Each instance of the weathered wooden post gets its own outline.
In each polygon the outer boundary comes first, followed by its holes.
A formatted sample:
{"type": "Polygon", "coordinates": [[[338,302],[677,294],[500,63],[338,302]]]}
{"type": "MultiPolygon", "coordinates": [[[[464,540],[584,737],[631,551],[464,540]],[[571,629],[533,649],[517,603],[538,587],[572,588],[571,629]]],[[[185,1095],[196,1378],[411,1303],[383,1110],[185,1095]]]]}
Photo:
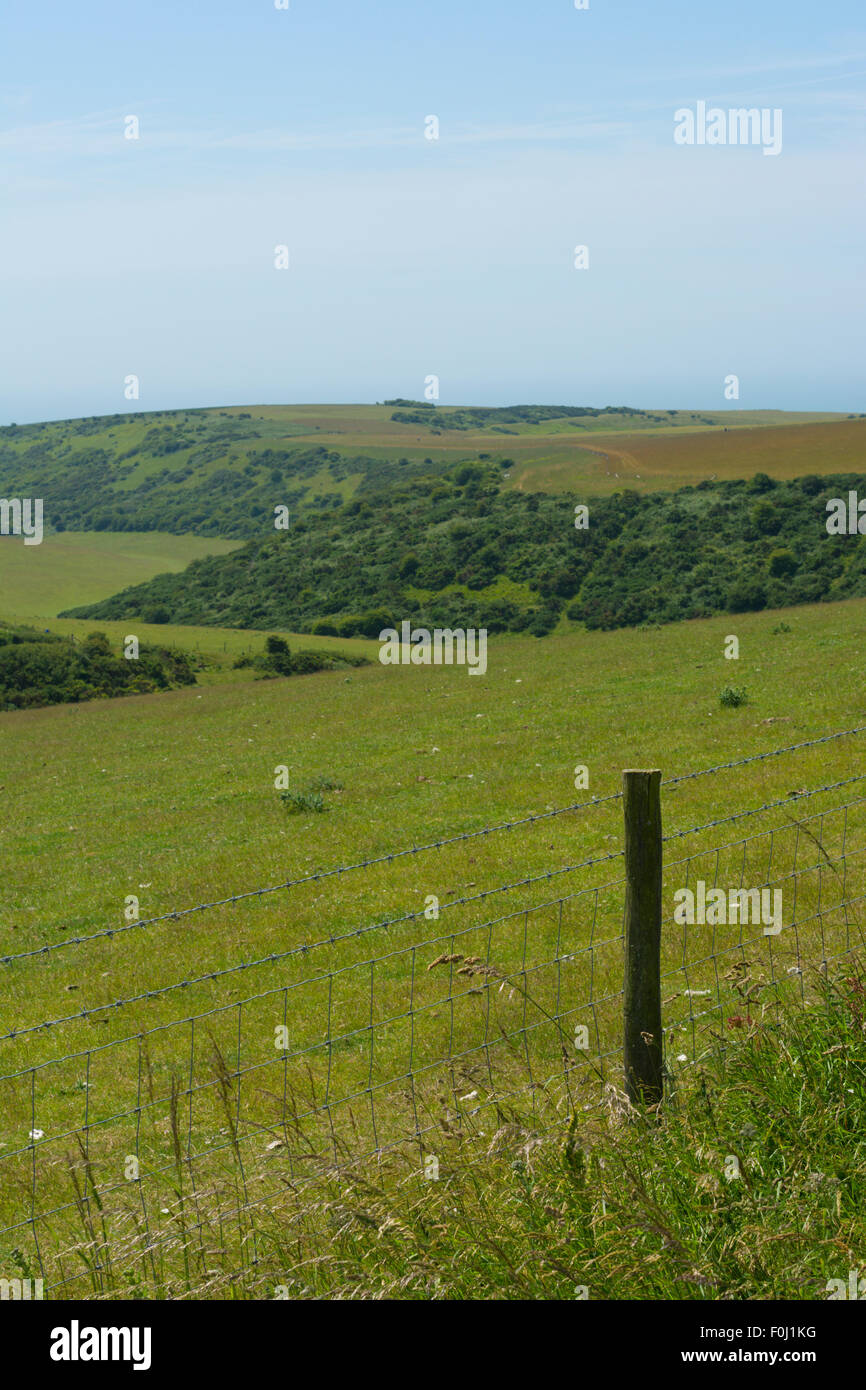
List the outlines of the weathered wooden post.
{"type": "Polygon", "coordinates": [[[624,1006],[624,1049],[625,1089],[630,1100],[637,1104],[657,1104],[663,1096],[663,1066],[660,965],[662,875],[662,839],[660,793],[661,771],[623,771],[623,798],[625,837],[624,1006]]]}

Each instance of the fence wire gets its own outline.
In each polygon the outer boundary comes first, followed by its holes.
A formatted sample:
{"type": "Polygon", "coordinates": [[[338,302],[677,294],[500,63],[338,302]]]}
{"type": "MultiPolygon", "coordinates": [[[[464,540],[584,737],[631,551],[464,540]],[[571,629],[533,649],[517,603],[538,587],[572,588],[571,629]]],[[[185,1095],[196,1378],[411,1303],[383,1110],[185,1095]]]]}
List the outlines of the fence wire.
{"type": "MultiPolygon", "coordinates": [[[[69,1013],[9,1028],[0,1037],[0,1272],[26,1268],[43,1279],[49,1297],[104,1295],[175,1286],[182,1267],[187,1288],[207,1289],[215,1249],[231,1245],[241,1273],[254,1285],[261,1216],[330,1173],[397,1151],[422,1176],[446,1137],[492,1136],[514,1108],[539,1125],[567,1119],[582,1097],[622,1079],[623,877],[583,882],[624,854],[620,848],[413,912],[400,914],[69,1013]],[[155,1003],[206,984],[223,990],[222,998],[174,1018],[149,1018],[155,1003]],[[534,894],[541,884],[569,874],[582,876],[570,891],[484,915],[488,898],[534,894]],[[261,974],[257,990],[237,993],[240,974],[252,968],[261,974]],[[111,1037],[120,1009],[131,1012],[132,1026],[111,1037]],[[109,1028],[109,1036],[92,1041],[93,1029],[109,1028]]],[[[764,1024],[787,999],[811,1006],[820,996],[820,979],[864,954],[863,911],[866,795],[827,806],[828,795],[866,779],[857,773],[668,833],[666,847],[695,837],[689,855],[664,861],[662,969],[666,1072],[671,1079],[699,1063],[736,1032],[764,1024]],[[710,832],[748,819],[754,833],[716,844],[710,832]]],[[[562,814],[555,811],[289,881],[293,887],[562,814]]],[[[862,732],[860,727],[662,782],[670,791],[703,776],[862,732]]],[[[17,984],[48,952],[41,949],[3,957],[17,984]]],[[[245,893],[130,925],[147,926],[247,900],[245,893]]],[[[119,933],[109,930],[57,944],[82,946],[119,933]]],[[[618,794],[564,809],[583,809],[621,799],[618,794]]]]}

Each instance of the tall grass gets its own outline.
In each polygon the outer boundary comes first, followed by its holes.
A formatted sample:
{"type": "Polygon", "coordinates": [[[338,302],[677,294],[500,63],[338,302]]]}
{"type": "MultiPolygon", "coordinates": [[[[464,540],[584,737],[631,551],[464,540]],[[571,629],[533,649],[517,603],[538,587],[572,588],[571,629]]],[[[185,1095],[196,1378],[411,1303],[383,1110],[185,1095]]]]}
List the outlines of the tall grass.
{"type": "MultiPolygon", "coordinates": [[[[127,1242],[105,1240],[102,1202],[82,1153],[77,1168],[79,1235],[68,1247],[67,1260],[87,1268],[93,1297],[407,1299],[827,1299],[829,1282],[866,1270],[866,996],[862,967],[850,966],[848,975],[816,981],[821,1006],[806,1010],[787,1007],[715,1037],[712,1052],[698,1068],[669,1069],[666,1098],[658,1109],[636,1111],[614,1085],[590,1086],[564,1108],[545,1088],[456,1117],[446,1098],[427,1097],[437,1123],[422,1152],[408,1146],[371,1160],[353,1159],[351,1145],[341,1140],[337,1164],[311,1163],[303,1178],[269,1174],[267,1201],[256,1199],[265,1168],[245,1168],[236,1132],[232,1077],[217,1055],[230,1157],[221,1183],[191,1191],[179,1106],[170,1107],[176,1162],[160,1237],[133,1222],[127,1242]]],[[[303,1156],[305,1135],[292,1119],[293,1099],[285,1109],[285,1139],[270,1144],[277,1157],[286,1144],[303,1156]]]]}

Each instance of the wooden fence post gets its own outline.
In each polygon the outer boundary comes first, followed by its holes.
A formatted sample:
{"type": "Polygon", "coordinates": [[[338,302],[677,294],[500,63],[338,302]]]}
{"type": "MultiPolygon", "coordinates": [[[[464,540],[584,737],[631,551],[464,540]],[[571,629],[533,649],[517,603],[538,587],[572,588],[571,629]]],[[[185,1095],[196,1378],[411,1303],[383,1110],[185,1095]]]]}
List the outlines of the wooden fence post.
{"type": "Polygon", "coordinates": [[[630,1100],[637,1104],[657,1104],[663,1096],[660,954],[661,938],[662,840],[660,795],[661,771],[623,771],[623,799],[625,835],[624,1006],[624,1049],[625,1089],[630,1100]]]}

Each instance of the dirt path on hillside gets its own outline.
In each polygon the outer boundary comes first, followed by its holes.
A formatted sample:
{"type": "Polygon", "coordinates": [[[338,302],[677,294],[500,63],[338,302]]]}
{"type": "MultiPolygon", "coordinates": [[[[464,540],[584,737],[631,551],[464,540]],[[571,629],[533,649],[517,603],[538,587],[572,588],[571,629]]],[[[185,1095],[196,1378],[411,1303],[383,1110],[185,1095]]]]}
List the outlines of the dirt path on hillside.
{"type": "Polygon", "coordinates": [[[608,445],[604,449],[582,442],[581,447],[588,452],[598,455],[606,464],[606,475],[615,477],[632,475],[640,478],[640,465],[638,459],[631,453],[623,449],[608,445]]]}
{"type": "MultiPolygon", "coordinates": [[[[641,481],[640,461],[627,450],[608,444],[603,448],[599,445],[591,445],[581,440],[579,446],[581,452],[593,454],[604,462],[604,476],[627,479],[634,477],[641,481]]],[[[538,486],[530,472],[530,477],[517,479],[514,486],[516,491],[536,491],[538,486]]],[[[556,467],[560,468],[567,464],[567,459],[557,460],[556,467]]]]}

